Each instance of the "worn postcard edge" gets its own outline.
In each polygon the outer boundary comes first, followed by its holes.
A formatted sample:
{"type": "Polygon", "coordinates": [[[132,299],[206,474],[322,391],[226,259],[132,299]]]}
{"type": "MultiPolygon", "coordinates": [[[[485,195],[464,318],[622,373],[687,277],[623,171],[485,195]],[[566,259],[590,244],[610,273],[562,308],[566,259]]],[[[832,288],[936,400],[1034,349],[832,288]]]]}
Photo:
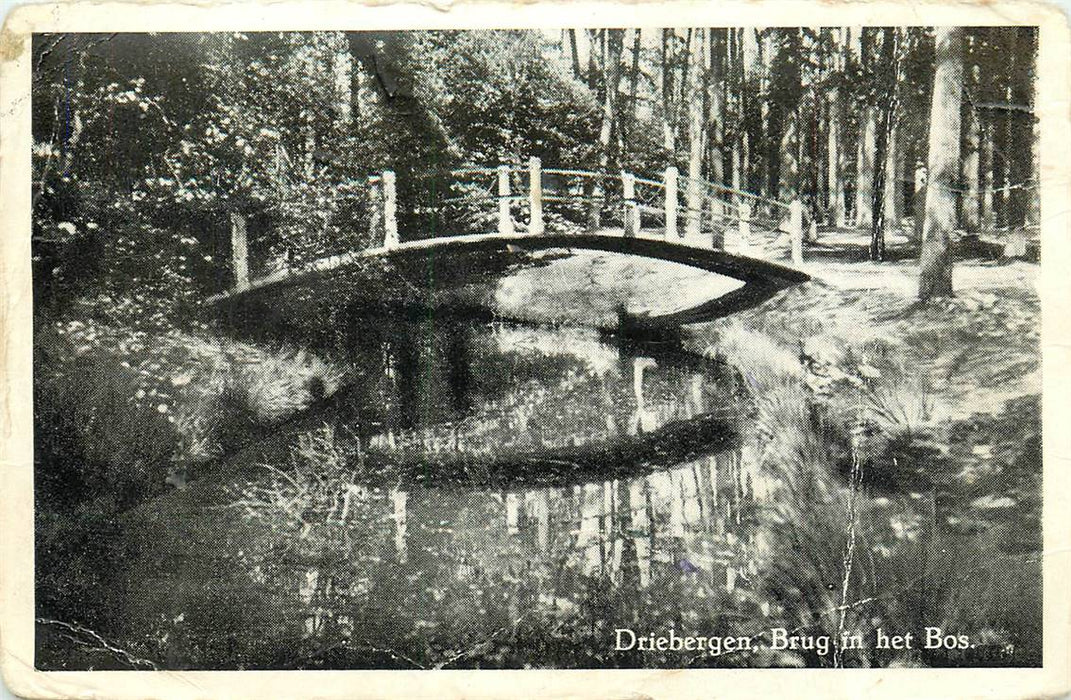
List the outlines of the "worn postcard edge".
{"type": "Polygon", "coordinates": [[[1066,16],[1054,6],[1035,2],[939,3],[769,1],[704,3],[672,0],[660,3],[640,2],[365,4],[339,2],[200,4],[76,3],[19,7],[8,17],[0,37],[0,335],[0,665],[8,689],[20,697],[200,698],[317,697],[498,698],[751,697],[755,696],[876,697],[1042,698],[1064,696],[1071,688],[1071,429],[1071,293],[1071,37],[1066,16]],[[1039,25],[1038,113],[1040,118],[1042,263],[1039,282],[1042,310],[1044,509],[1044,667],[1036,669],[740,670],[420,671],[38,672],[33,669],[34,621],[32,406],[32,300],[30,250],[30,49],[32,32],[394,29],[621,26],[709,26],[1008,25],[1039,25]]]}

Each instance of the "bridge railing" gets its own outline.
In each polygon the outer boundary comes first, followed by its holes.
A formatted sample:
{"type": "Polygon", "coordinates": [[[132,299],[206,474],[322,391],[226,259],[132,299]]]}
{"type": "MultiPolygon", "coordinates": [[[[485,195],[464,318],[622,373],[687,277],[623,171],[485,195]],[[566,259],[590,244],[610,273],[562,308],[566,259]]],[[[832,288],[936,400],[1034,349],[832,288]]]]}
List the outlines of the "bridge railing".
{"type": "MultiPolygon", "coordinates": [[[[740,255],[769,259],[783,258],[801,264],[803,255],[803,209],[799,200],[786,203],[700,179],[682,176],[676,167],[668,167],[657,180],[627,172],[611,173],[543,167],[539,158],[531,158],[526,164],[501,164],[495,167],[473,166],[418,175],[404,183],[406,208],[399,212],[399,182],[393,170],[374,175],[367,180],[369,235],[389,250],[400,245],[399,220],[409,232],[405,237],[432,238],[493,231],[508,236],[591,232],[629,237],[661,238],[686,245],[730,251],[740,255]]],[[[248,284],[248,265],[244,230],[232,226],[232,263],[238,288],[248,284]]]]}

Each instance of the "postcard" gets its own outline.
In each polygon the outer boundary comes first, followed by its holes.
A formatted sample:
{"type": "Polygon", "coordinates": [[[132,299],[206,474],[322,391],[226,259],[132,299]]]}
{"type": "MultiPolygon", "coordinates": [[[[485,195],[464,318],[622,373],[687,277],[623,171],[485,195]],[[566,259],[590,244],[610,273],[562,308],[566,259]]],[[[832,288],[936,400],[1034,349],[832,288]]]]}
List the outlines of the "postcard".
{"type": "Polygon", "coordinates": [[[1068,19],[1055,7],[1036,3],[542,2],[527,3],[75,3],[16,7],[0,35],[0,173],[3,394],[0,488],[0,642],[4,683],[17,697],[336,698],[1048,697],[1071,691],[1069,566],[1071,275],[1071,87],[1068,19]]]}

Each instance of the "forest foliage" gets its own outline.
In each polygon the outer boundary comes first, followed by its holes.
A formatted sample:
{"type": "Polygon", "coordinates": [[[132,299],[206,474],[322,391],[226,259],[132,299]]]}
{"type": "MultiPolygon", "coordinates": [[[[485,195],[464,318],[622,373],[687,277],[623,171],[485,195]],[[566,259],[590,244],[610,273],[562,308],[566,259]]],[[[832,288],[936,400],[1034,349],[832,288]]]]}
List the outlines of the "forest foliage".
{"type": "Polygon", "coordinates": [[[610,173],[626,170],[654,177],[673,164],[685,175],[783,201],[802,198],[809,219],[825,227],[874,229],[872,257],[881,258],[884,235],[903,227],[912,238],[919,237],[931,131],[949,128],[962,147],[955,160],[953,227],[966,234],[1018,234],[1037,222],[1035,122],[1032,109],[1036,30],[992,27],[957,31],[955,50],[962,95],[934,95],[935,32],[925,28],[616,29],[544,31],[496,31],[41,35],[34,39],[33,126],[33,207],[39,291],[82,291],[87,284],[113,298],[138,294],[170,303],[228,285],[229,223],[236,212],[249,221],[255,268],[263,271],[369,243],[368,178],[388,168],[397,172],[402,239],[428,236],[429,214],[451,168],[525,163],[535,155],[548,167],[581,168],[610,173]],[[960,102],[960,123],[931,123],[931,101],[960,102]]]}

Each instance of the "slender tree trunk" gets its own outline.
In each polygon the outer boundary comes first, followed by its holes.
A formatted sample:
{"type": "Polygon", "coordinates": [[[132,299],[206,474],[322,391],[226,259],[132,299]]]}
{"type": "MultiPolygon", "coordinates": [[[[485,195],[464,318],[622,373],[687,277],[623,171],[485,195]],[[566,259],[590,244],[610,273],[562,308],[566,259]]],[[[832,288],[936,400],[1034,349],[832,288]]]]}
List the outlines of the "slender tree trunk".
{"type": "Polygon", "coordinates": [[[707,39],[707,49],[705,53],[704,74],[702,81],[704,94],[707,98],[706,104],[705,127],[708,133],[709,155],[710,161],[708,167],[710,181],[719,184],[724,182],[724,149],[725,127],[724,123],[725,101],[723,87],[727,79],[723,54],[725,47],[726,29],[706,29],[707,39]]]}
{"type": "Polygon", "coordinates": [[[888,72],[884,80],[885,103],[881,115],[881,126],[877,133],[876,138],[873,196],[873,209],[871,230],[870,260],[883,261],[885,257],[885,236],[891,230],[890,217],[895,217],[894,204],[888,200],[895,200],[895,132],[899,107],[900,59],[899,38],[894,27],[883,31],[881,54],[881,64],[888,72]]]}
{"type": "Polygon", "coordinates": [[[700,184],[707,133],[705,112],[708,100],[705,88],[706,74],[704,70],[705,52],[704,40],[707,30],[695,28],[689,58],[690,64],[686,97],[688,113],[688,179],[685,191],[685,199],[687,211],[685,232],[687,237],[694,238],[699,235],[701,221],[700,217],[703,207],[703,199],[700,184]]]}
{"type": "Polygon", "coordinates": [[[75,86],[70,96],[74,98],[68,101],[70,110],[69,125],[60,126],[63,130],[61,143],[62,147],[61,170],[64,176],[69,176],[73,167],[79,144],[84,128],[84,123],[80,97],[85,95],[86,57],[84,52],[79,55],[77,63],[75,86]]]}
{"type": "Polygon", "coordinates": [[[348,49],[348,43],[344,35],[340,33],[335,35],[332,53],[332,71],[334,80],[336,125],[339,132],[347,135],[353,124],[353,60],[348,49]]]}
{"type": "Polygon", "coordinates": [[[959,172],[961,109],[961,96],[963,85],[963,29],[958,27],[938,27],[936,31],[935,72],[931,109],[929,140],[929,181],[927,189],[919,281],[919,298],[925,300],[935,297],[952,295],[952,262],[950,252],[950,241],[956,222],[956,198],[955,189],[959,172]]]}
{"type": "MultiPolygon", "coordinates": [[[[963,110],[964,130],[962,177],[965,191],[962,198],[961,217],[962,228],[966,233],[975,234],[979,233],[981,222],[981,206],[980,159],[981,129],[979,118],[970,104],[966,104],[963,110]]],[[[968,71],[968,90],[970,95],[977,95],[981,68],[973,62],[968,71]]],[[[974,41],[972,36],[968,41],[968,52],[973,54],[974,41]]]]}
{"type": "Polygon", "coordinates": [[[829,116],[827,156],[828,190],[831,203],[827,218],[838,228],[844,228],[847,224],[847,211],[845,186],[843,176],[845,157],[842,149],[844,126],[844,110],[843,91],[839,83],[845,75],[847,45],[840,29],[831,29],[831,37],[833,53],[832,64],[832,86],[829,99],[829,116]]]}
{"type": "Polygon", "coordinates": [[[1029,202],[1027,214],[1027,223],[1034,226],[1040,226],[1040,122],[1035,115],[1033,119],[1032,136],[1030,145],[1031,159],[1029,202]]]}
{"type": "MultiPolygon", "coordinates": [[[[607,29],[602,31],[602,123],[600,131],[598,164],[600,173],[607,174],[611,158],[612,137],[616,129],[617,101],[618,84],[620,79],[620,56],[623,43],[624,30],[607,29]]],[[[592,207],[589,213],[589,228],[594,230],[600,227],[605,195],[605,191],[602,179],[594,182],[592,207]]]]}
{"type": "Polygon", "coordinates": [[[981,149],[980,178],[982,190],[980,200],[980,225],[982,229],[992,234],[996,226],[994,204],[995,200],[993,191],[996,183],[996,178],[994,172],[994,156],[993,129],[991,123],[983,123],[981,127],[981,149]]]}
{"type": "Polygon", "coordinates": [[[742,91],[741,89],[741,111],[743,119],[741,142],[741,157],[742,181],[745,189],[752,192],[760,191],[761,168],[759,166],[759,158],[761,130],[761,108],[758,96],[761,70],[758,33],[754,28],[740,28],[742,91]]]}
{"type": "Polygon", "coordinates": [[[893,125],[888,137],[884,189],[884,210],[885,230],[887,234],[899,227],[902,215],[903,181],[903,148],[900,142],[902,129],[898,118],[893,125]]]}
{"type": "Polygon", "coordinates": [[[579,57],[576,33],[576,29],[566,29],[569,45],[572,69],[574,78],[580,80],[583,76],[579,57]]]}
{"type": "Polygon", "coordinates": [[[773,66],[776,56],[775,30],[767,29],[759,43],[764,70],[760,82],[760,94],[764,96],[761,105],[761,140],[765,169],[765,176],[762,192],[773,199],[779,196],[780,142],[783,115],[780,109],[780,102],[771,87],[771,79],[773,72],[773,66]]]}
{"type": "Polygon", "coordinates": [[[642,45],[642,30],[637,28],[633,30],[632,60],[629,87],[629,101],[628,132],[625,139],[627,143],[634,138],[639,122],[639,92],[640,60],[642,45]]]}
{"type": "Polygon", "coordinates": [[[1009,127],[1009,170],[1008,213],[1009,236],[1012,243],[1012,252],[1016,257],[1026,254],[1026,225],[1031,193],[1031,145],[1033,137],[1032,87],[1031,70],[1034,52],[1033,42],[1034,28],[1021,27],[1007,30],[1013,33],[1011,58],[1012,66],[1009,92],[1010,98],[1007,110],[1009,127]]]}
{"type": "Polygon", "coordinates": [[[675,161],[676,147],[676,124],[677,120],[676,105],[676,90],[674,78],[676,59],[676,43],[677,39],[675,30],[669,29],[662,29],[661,59],[663,131],[663,147],[670,162],[675,161]]]}

